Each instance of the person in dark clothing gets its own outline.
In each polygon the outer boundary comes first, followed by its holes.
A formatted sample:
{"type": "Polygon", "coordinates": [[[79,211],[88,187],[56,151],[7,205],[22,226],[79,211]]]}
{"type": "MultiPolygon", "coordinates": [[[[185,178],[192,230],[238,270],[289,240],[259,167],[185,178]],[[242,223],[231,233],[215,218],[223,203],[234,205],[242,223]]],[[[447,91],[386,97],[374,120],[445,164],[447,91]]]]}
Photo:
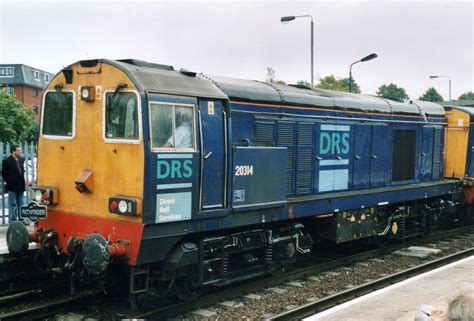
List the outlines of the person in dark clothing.
{"type": "Polygon", "coordinates": [[[24,162],[21,156],[21,148],[17,145],[12,145],[10,149],[11,155],[2,161],[2,177],[5,185],[4,188],[8,193],[9,215],[9,219],[10,223],[19,219],[19,210],[20,206],[25,204],[25,198],[24,194],[25,190],[24,167],[24,162]]]}

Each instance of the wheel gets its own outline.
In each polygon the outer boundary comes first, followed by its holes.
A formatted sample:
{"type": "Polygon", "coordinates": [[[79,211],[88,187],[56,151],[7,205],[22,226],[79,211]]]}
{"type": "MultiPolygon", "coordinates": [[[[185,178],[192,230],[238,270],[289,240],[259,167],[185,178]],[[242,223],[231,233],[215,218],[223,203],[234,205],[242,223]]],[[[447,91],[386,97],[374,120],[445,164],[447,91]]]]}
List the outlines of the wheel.
{"type": "Polygon", "coordinates": [[[195,299],[200,296],[201,292],[201,288],[197,283],[197,281],[193,280],[192,279],[188,277],[183,277],[185,278],[180,278],[176,280],[174,284],[175,290],[175,292],[178,298],[183,301],[191,301],[195,299]]]}

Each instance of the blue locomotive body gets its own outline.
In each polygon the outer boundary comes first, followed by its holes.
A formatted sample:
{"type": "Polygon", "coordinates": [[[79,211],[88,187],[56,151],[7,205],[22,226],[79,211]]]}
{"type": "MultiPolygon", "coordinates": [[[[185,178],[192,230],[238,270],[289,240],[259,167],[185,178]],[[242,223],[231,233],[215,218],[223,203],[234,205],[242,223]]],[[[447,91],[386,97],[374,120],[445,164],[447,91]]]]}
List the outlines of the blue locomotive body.
{"type": "MultiPolygon", "coordinates": [[[[450,206],[462,198],[459,180],[443,179],[444,111],[440,105],[420,101],[402,103],[376,97],[307,89],[266,83],[200,75],[186,74],[187,78],[211,83],[223,94],[219,97],[195,97],[185,95],[150,93],[143,97],[143,106],[150,106],[144,124],[149,124],[152,104],[194,105],[194,149],[168,151],[150,146],[146,155],[144,209],[143,223],[146,223],[138,263],[163,262],[176,244],[201,235],[227,234],[239,230],[298,222],[311,225],[321,217],[323,224],[317,224],[318,233],[326,239],[343,242],[377,235],[393,222],[388,222],[389,212],[413,203],[416,209],[411,212],[419,212],[419,200],[430,209],[441,200],[449,201],[450,206]],[[337,233],[331,232],[341,217],[369,218],[362,221],[363,232],[352,233],[353,229],[361,229],[354,224],[346,226],[337,233]],[[157,239],[164,240],[160,246],[156,246],[157,239]],[[332,223],[327,222],[327,217],[332,217],[332,223]]],[[[153,131],[145,126],[144,133],[153,131]]]]}

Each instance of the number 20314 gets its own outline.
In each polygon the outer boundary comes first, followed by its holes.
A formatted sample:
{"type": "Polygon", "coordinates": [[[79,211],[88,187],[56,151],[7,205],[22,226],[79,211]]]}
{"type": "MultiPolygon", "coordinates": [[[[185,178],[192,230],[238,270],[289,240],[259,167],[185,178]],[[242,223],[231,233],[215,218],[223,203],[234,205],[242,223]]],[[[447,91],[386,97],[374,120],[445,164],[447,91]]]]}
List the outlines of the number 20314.
{"type": "Polygon", "coordinates": [[[253,165],[237,165],[239,166],[235,166],[235,176],[246,176],[253,175],[253,165]]]}

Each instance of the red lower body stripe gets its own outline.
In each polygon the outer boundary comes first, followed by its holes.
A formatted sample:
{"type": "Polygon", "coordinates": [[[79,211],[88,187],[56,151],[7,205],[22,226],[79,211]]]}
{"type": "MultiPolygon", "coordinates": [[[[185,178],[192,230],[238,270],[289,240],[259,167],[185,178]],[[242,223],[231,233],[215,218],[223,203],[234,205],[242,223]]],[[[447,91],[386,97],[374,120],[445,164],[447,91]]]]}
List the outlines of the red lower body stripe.
{"type": "Polygon", "coordinates": [[[99,233],[111,244],[124,241],[128,244],[128,248],[126,262],[130,265],[136,265],[139,250],[143,232],[144,224],[116,220],[100,218],[68,213],[52,211],[48,211],[48,218],[44,220],[39,220],[36,228],[39,229],[43,228],[47,230],[51,229],[57,232],[58,236],[58,244],[61,252],[67,253],[67,242],[72,235],[82,239],[93,233],[99,233]]]}

